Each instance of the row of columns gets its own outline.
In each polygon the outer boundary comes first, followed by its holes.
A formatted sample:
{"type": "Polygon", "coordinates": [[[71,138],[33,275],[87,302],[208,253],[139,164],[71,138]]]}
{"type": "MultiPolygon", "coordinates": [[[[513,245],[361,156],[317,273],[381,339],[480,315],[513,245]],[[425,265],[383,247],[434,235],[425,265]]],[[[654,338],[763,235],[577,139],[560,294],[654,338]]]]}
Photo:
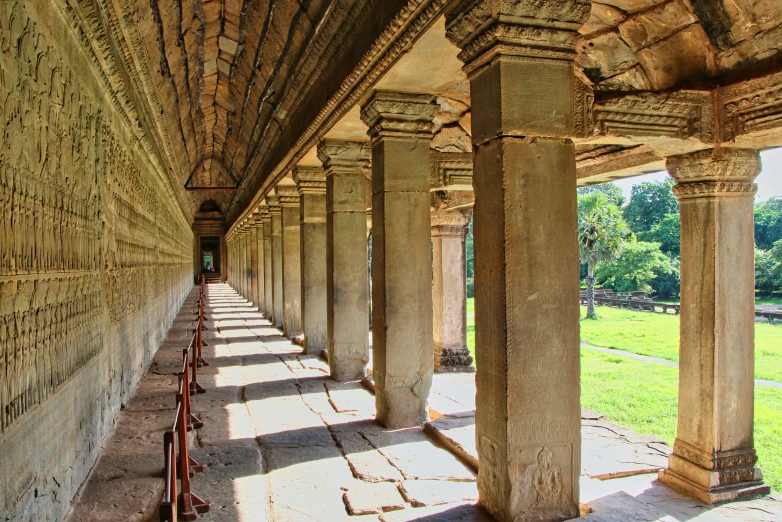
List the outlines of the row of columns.
{"type": "MultiPolygon", "coordinates": [[[[525,0],[514,2],[465,1],[447,14],[448,37],[461,48],[473,100],[475,275],[477,377],[476,439],[480,463],[478,486],[481,504],[499,521],[561,520],[578,516],[581,449],[578,271],[574,129],[574,47],[578,29],[589,13],[589,1],[573,0],[552,3],[525,0]]],[[[470,365],[464,341],[464,217],[430,213],[429,158],[436,100],[429,94],[377,92],[360,108],[371,143],[324,140],[316,150],[324,169],[295,169],[295,186],[279,186],[259,210],[263,241],[251,232],[258,220],[233,228],[230,259],[252,265],[253,244],[264,261],[256,276],[232,263],[231,283],[249,299],[257,284],[259,308],[291,338],[300,335],[307,354],[327,349],[333,379],[363,378],[368,360],[366,252],[367,169],[371,169],[372,299],[373,370],[378,421],[391,428],[419,425],[427,419],[432,374],[437,365],[470,365]],[[446,282],[461,275],[459,285],[446,282]]],[[[716,148],[667,160],[681,204],[681,343],[678,435],[663,481],[709,503],[765,492],[752,439],[754,369],[753,182],[760,166],[756,151],[716,148]]]]}

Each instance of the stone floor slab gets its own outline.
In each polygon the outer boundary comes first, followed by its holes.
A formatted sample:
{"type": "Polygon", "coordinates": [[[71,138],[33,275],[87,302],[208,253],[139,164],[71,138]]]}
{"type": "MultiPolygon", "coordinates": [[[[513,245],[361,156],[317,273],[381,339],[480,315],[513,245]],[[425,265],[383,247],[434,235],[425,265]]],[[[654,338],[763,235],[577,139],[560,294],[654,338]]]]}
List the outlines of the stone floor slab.
{"type": "Polygon", "coordinates": [[[344,492],[344,501],[351,515],[362,515],[392,511],[405,509],[406,505],[395,484],[388,482],[378,482],[372,483],[360,482],[344,492]]]}
{"type": "Polygon", "coordinates": [[[460,482],[440,481],[418,480],[410,480],[402,482],[399,486],[399,489],[406,501],[415,507],[434,506],[443,504],[447,504],[463,502],[476,502],[478,499],[477,483],[473,482],[460,482]]]}

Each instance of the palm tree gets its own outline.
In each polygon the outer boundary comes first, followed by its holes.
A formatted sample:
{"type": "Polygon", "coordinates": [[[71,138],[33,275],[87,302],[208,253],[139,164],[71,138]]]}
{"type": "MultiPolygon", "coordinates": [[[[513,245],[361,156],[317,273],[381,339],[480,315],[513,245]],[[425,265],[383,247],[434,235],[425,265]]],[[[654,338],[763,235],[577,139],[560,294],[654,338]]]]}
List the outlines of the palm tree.
{"type": "Polygon", "coordinates": [[[619,255],[625,239],[630,233],[629,227],[622,215],[621,209],[607,199],[602,192],[592,192],[578,197],[578,226],[579,258],[581,263],[587,264],[588,274],[586,279],[587,283],[587,318],[595,318],[594,299],[594,287],[595,281],[594,270],[598,263],[610,263],[619,255]]]}

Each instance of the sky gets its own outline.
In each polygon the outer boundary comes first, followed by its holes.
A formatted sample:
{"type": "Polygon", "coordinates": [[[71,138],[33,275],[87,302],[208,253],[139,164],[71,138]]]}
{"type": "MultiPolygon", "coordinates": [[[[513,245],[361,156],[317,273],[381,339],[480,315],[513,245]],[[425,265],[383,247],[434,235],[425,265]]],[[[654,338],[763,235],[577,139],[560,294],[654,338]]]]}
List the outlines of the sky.
{"type": "MultiPolygon", "coordinates": [[[[756,202],[764,201],[776,196],[782,196],[782,147],[761,152],[761,159],[763,167],[761,173],[755,181],[758,186],[758,191],[756,197],[756,202]]],[[[657,172],[641,176],[617,180],[613,182],[623,190],[626,200],[630,199],[632,186],[647,181],[658,181],[666,179],[668,175],[666,172],[657,172]]]]}

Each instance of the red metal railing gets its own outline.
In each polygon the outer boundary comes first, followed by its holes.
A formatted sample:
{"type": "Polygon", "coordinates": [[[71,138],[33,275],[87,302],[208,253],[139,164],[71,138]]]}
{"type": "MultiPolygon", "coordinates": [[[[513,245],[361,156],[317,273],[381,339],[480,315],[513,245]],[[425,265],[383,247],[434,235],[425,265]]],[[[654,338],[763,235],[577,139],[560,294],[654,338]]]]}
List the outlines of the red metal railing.
{"type": "Polygon", "coordinates": [[[194,393],[202,393],[207,391],[197,383],[197,367],[207,364],[201,356],[203,321],[204,283],[202,278],[199,294],[198,313],[198,321],[195,331],[187,348],[182,351],[182,364],[178,373],[178,388],[176,396],[176,415],[170,431],[165,432],[163,442],[165,470],[165,489],[159,512],[160,522],[175,522],[179,520],[194,521],[200,513],[208,512],[212,504],[192,492],[190,482],[195,473],[204,471],[204,466],[189,456],[186,432],[203,427],[203,422],[191,412],[190,396],[194,393]],[[177,477],[180,483],[179,491],[177,487],[177,477]]]}

